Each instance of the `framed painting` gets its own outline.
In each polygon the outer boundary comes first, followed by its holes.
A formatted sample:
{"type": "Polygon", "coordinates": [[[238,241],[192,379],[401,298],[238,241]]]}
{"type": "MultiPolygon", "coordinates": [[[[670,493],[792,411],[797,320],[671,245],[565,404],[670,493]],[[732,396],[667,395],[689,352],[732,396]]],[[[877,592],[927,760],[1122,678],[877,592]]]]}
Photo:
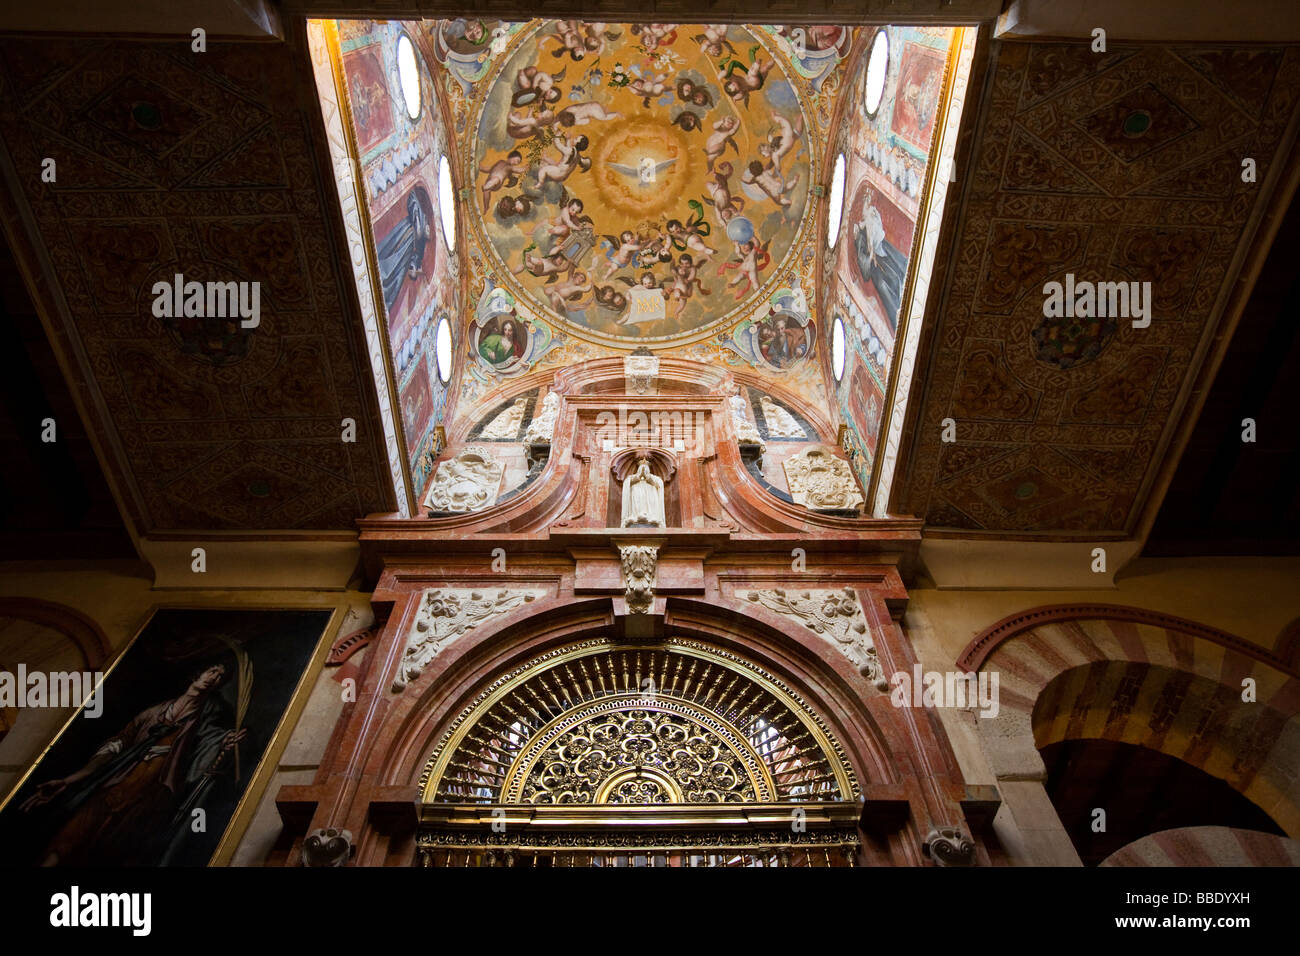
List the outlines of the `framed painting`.
{"type": "Polygon", "coordinates": [[[259,797],[286,741],[277,734],[297,719],[327,650],[334,609],[204,609],[160,607],[104,674],[95,706],[80,709],[0,806],[0,837],[8,863],[37,866],[199,866],[230,857],[222,842],[247,820],[243,809],[259,797]]]}

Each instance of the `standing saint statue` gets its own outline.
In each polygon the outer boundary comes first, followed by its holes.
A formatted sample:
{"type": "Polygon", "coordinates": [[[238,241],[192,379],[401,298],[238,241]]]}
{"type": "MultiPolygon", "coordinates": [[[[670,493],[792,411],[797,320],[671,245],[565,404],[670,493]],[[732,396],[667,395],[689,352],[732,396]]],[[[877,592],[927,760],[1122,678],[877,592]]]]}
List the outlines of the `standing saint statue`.
{"type": "Polygon", "coordinates": [[[666,523],[664,501],[664,482],[651,471],[648,459],[641,458],[635,471],[626,477],[623,484],[621,527],[640,526],[665,527],[666,523]]]}

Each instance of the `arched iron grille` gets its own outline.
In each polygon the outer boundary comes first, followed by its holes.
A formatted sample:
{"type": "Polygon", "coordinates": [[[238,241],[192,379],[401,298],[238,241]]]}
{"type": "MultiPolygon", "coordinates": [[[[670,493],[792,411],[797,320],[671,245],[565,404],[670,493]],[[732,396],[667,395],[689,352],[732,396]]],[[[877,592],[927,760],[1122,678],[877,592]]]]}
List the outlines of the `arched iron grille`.
{"type": "Polygon", "coordinates": [[[785,686],[742,659],[693,642],[670,641],[659,647],[627,647],[597,641],[528,665],[474,707],[432,760],[424,798],[439,802],[559,804],[796,802],[851,799],[857,790],[850,769],[826,729],[785,686]]]}
{"type": "Polygon", "coordinates": [[[673,638],[656,645],[628,646],[601,638],[547,653],[494,680],[458,717],[432,754],[423,774],[419,859],[428,866],[530,865],[535,866],[852,866],[857,852],[858,783],[842,749],[816,713],[783,682],[737,655],[692,640],[673,638]]]}

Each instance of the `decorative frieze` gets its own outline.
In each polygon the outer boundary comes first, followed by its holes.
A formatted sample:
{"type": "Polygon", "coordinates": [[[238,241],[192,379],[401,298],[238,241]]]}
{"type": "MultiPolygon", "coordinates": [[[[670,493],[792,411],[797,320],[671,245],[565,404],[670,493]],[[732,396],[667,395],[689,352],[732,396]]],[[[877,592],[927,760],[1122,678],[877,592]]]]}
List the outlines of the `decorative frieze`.
{"type": "Polygon", "coordinates": [[[481,625],[490,619],[513,610],[541,596],[544,592],[533,590],[503,589],[492,592],[467,589],[444,588],[425,591],[413,625],[409,633],[398,672],[393,684],[393,692],[401,692],[447,646],[469,630],[481,625]]]}
{"type": "Polygon", "coordinates": [[[779,588],[748,592],[748,599],[778,613],[797,620],[840,650],[879,691],[887,691],[888,687],[863,611],[855,593],[850,587],[839,590],[809,590],[794,593],[779,588]]]}

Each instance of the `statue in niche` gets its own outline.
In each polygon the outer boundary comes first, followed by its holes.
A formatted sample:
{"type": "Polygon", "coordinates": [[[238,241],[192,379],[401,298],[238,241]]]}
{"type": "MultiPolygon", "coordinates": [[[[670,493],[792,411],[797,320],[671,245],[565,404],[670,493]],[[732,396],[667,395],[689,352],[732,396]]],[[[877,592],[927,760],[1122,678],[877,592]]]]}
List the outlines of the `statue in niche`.
{"type": "Polygon", "coordinates": [[[647,458],[641,458],[635,471],[624,478],[622,502],[622,527],[635,527],[639,526],[662,527],[666,526],[664,499],[664,481],[652,472],[647,458]]]}
{"type": "Polygon", "coordinates": [[[737,385],[734,393],[728,399],[739,443],[764,446],[764,442],[754,423],[749,418],[747,412],[748,402],[744,396],[741,386],[737,385]]]}

